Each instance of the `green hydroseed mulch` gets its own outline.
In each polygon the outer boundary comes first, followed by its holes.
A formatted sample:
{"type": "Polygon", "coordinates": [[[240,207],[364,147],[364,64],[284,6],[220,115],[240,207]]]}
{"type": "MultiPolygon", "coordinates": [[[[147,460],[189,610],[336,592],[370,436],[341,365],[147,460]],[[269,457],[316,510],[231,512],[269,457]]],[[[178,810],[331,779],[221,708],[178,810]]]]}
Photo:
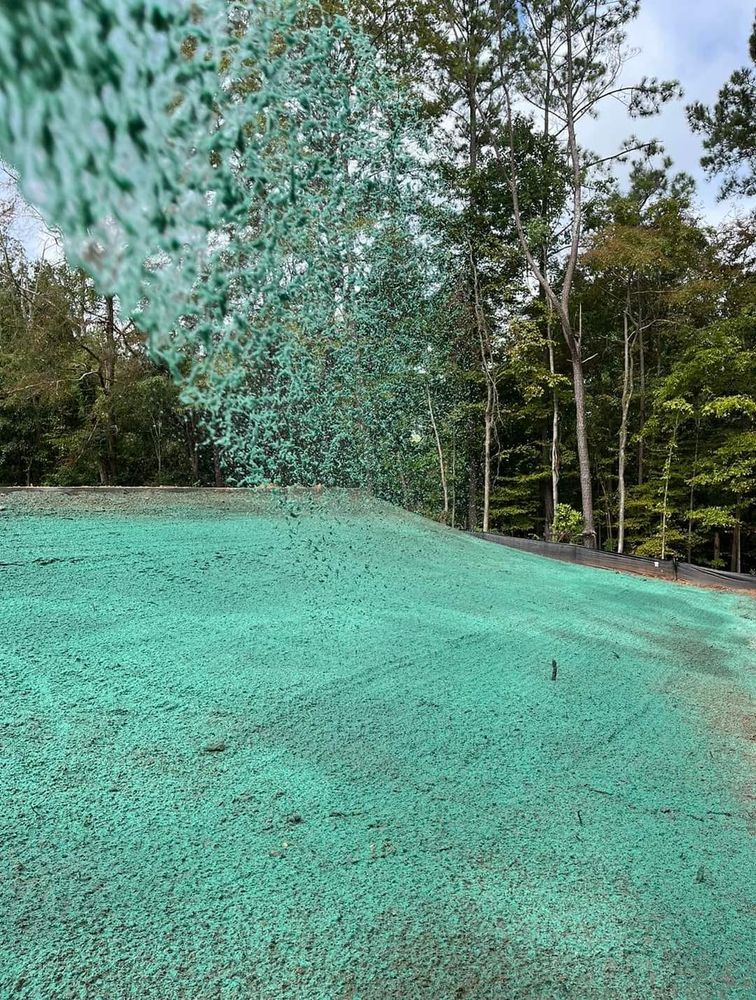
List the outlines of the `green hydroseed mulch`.
{"type": "Polygon", "coordinates": [[[749,832],[748,778],[756,606],[750,598],[564,565],[469,538],[380,504],[331,496],[149,494],[0,496],[0,677],[3,693],[0,718],[0,997],[21,1000],[163,1000],[392,1000],[477,998],[701,998],[754,996],[754,841],[749,832]]]}

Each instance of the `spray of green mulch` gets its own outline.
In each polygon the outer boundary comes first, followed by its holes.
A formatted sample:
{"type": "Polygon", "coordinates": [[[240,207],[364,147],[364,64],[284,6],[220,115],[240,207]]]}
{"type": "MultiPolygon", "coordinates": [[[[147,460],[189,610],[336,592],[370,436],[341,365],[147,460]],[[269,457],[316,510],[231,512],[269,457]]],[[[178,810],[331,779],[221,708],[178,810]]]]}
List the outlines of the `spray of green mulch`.
{"type": "Polygon", "coordinates": [[[257,491],[238,495],[2,496],[0,555],[2,845],[0,995],[19,998],[243,1000],[359,1000],[682,997],[691,1000],[753,996],[753,842],[748,825],[746,716],[751,696],[755,611],[750,599],[573,567],[494,547],[354,495],[289,494],[283,503],[257,491]]]}
{"type": "Polygon", "coordinates": [[[145,333],[152,356],[167,366],[222,451],[229,483],[369,485],[395,498],[398,454],[416,463],[410,435],[426,424],[430,388],[439,418],[451,406],[441,375],[450,349],[449,306],[429,323],[429,292],[445,280],[434,269],[436,234],[418,219],[428,175],[418,166],[423,143],[412,104],[386,76],[369,41],[343,17],[308,0],[118,2],[113,0],[39,0],[0,5],[0,155],[16,169],[24,193],[64,235],[67,257],[88,271],[145,333]]]}

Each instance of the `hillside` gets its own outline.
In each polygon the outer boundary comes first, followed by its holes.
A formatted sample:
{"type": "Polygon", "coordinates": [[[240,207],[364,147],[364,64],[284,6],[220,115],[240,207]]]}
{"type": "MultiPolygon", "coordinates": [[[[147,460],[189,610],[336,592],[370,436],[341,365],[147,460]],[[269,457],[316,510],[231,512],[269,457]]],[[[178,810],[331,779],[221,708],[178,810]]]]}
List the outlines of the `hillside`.
{"type": "Polygon", "coordinates": [[[479,541],[382,504],[349,496],[171,493],[0,495],[0,671],[5,691],[0,730],[0,831],[4,872],[0,885],[0,995],[26,1000],[138,998],[356,1000],[684,997],[688,1000],[752,996],[753,815],[749,811],[756,606],[751,599],[555,563],[479,541]]]}

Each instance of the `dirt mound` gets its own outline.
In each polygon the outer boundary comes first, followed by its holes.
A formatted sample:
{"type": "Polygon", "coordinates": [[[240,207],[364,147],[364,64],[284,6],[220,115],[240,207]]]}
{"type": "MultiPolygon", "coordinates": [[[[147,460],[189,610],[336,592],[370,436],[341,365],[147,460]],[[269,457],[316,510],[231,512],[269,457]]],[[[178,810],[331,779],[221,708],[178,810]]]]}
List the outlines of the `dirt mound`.
{"type": "Polygon", "coordinates": [[[742,726],[721,725],[711,705],[749,705],[755,636],[752,600],[560,564],[478,541],[352,494],[270,496],[252,492],[222,503],[208,495],[131,493],[121,498],[9,494],[0,498],[0,676],[5,684],[0,734],[0,840],[6,872],[0,883],[0,996],[38,998],[237,1000],[360,1000],[685,997],[690,1000],[753,995],[750,910],[754,873],[745,789],[753,746],[742,726]]]}

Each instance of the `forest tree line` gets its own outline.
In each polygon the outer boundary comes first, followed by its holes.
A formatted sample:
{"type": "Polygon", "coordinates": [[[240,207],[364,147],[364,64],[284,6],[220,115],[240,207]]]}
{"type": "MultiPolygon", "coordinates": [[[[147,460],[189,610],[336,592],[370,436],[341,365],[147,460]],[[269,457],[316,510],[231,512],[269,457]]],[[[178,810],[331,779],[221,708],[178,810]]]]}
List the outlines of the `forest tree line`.
{"type": "MultiPolygon", "coordinates": [[[[386,474],[359,485],[458,527],[526,534],[746,571],[756,568],[753,520],[756,491],[756,220],[745,212],[713,230],[698,213],[694,180],[676,171],[660,143],[631,138],[600,156],[581,146],[581,123],[604,112],[646,119],[682,96],[675,80],[628,80],[626,29],[639,10],[635,0],[525,0],[515,3],[457,0],[447,3],[330,4],[371,36],[397,86],[415,97],[427,143],[425,202],[419,209],[434,261],[408,263],[407,234],[399,232],[363,294],[373,301],[367,347],[378,356],[383,343],[405,353],[416,403],[398,433],[377,442],[386,474]]],[[[60,259],[30,259],[15,234],[16,204],[10,199],[0,221],[0,482],[8,484],[233,484],[234,467],[212,443],[206,415],[183,402],[167,371],[149,358],[140,332],[87,277],[60,259]]],[[[750,64],[732,74],[714,107],[689,106],[689,126],[703,138],[705,170],[720,180],[723,199],[756,195],[756,73],[750,64]]],[[[756,31],[750,42],[750,63],[756,62],[756,31]]]]}
{"type": "Polygon", "coordinates": [[[12,235],[22,209],[14,198],[0,207],[0,483],[8,485],[198,485],[223,483],[217,457],[197,412],[181,404],[178,390],[165,369],[149,359],[143,338],[132,322],[120,317],[113,298],[99,295],[86,273],[70,268],[61,255],[30,260],[21,242],[12,235]]]}

